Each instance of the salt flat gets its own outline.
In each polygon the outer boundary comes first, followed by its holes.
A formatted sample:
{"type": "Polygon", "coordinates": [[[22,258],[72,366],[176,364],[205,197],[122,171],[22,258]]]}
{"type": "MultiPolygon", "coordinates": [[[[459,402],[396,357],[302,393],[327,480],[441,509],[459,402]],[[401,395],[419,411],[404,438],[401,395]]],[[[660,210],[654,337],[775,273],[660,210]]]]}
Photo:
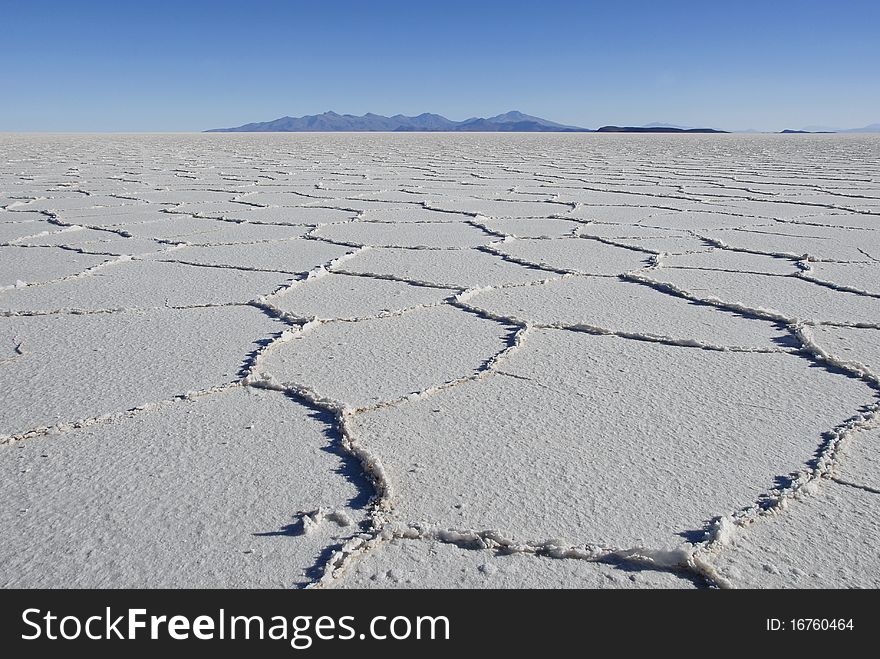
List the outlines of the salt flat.
{"type": "Polygon", "coordinates": [[[11,587],[520,587],[536,588],[879,587],[880,570],[880,137],[867,135],[352,134],[205,134],[197,135],[0,135],[0,449],[0,585],[11,587]]]}

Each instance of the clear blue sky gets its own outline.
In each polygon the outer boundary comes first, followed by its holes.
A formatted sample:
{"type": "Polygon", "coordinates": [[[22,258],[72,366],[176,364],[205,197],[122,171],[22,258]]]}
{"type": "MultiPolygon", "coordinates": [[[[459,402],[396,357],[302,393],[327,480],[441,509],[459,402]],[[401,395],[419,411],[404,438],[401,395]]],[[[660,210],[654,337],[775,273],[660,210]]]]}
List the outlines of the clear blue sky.
{"type": "Polygon", "coordinates": [[[880,121],[880,0],[581,1],[533,0],[529,2],[382,0],[303,2],[295,0],[227,1],[94,1],[0,0],[0,131],[175,131],[196,130],[333,110],[342,113],[416,114],[430,110],[458,120],[516,109],[566,123],[595,127],[606,123],[639,124],[656,121],[737,129],[777,129],[815,124],[851,128],[880,121]]]}

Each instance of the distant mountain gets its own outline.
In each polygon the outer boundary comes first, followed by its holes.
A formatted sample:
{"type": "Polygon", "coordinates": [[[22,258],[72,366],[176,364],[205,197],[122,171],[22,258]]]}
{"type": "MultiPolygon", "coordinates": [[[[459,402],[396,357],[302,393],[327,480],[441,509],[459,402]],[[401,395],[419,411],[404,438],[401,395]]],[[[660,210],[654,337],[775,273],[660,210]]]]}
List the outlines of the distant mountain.
{"type": "Polygon", "coordinates": [[[838,132],[842,130],[842,129],[836,127],[832,127],[820,125],[812,125],[808,126],[804,126],[799,129],[800,131],[809,133],[816,132],[822,133],[827,132],[838,132]]]}
{"type": "MultiPolygon", "coordinates": [[[[369,113],[359,116],[328,111],[322,114],[299,117],[282,117],[271,121],[251,123],[236,127],[212,129],[204,132],[371,132],[379,131],[402,132],[594,132],[590,129],[562,124],[516,111],[512,111],[486,118],[474,117],[461,121],[454,121],[437,114],[423,113],[416,116],[394,115],[390,117],[369,113]]],[[[730,131],[707,128],[698,128],[661,122],[653,122],[640,126],[603,126],[596,132],[657,133],[726,133],[730,131]]],[[[880,133],[880,122],[859,128],[843,129],[820,126],[806,126],[798,130],[788,129],[779,132],[784,134],[837,132],[842,133],[880,133]]],[[[759,132],[752,129],[732,132],[759,132]]]]}
{"type": "Polygon", "coordinates": [[[859,128],[852,128],[848,129],[822,126],[806,126],[802,128],[798,132],[823,133],[880,133],[880,123],[875,123],[859,128]]]}
{"type": "Polygon", "coordinates": [[[486,121],[497,124],[531,122],[550,128],[555,128],[580,131],[589,130],[574,126],[564,125],[534,116],[524,114],[518,111],[511,111],[506,113],[497,115],[489,118],[486,121]]]}
{"type": "Polygon", "coordinates": [[[437,114],[427,113],[423,113],[415,117],[408,117],[401,114],[394,115],[388,119],[396,125],[390,130],[405,130],[446,131],[451,129],[457,123],[437,114]]]}
{"type": "Polygon", "coordinates": [[[205,132],[372,132],[377,131],[400,132],[428,132],[439,131],[464,132],[590,132],[590,129],[566,125],[514,111],[487,118],[474,117],[463,121],[452,121],[438,114],[425,113],[412,117],[399,114],[389,117],[370,113],[360,116],[346,114],[342,115],[329,111],[322,114],[299,117],[284,117],[266,122],[249,123],[238,127],[214,129],[205,132]]]}
{"type": "Polygon", "coordinates": [[[880,133],[880,123],[875,123],[864,127],[850,129],[840,130],[836,132],[851,133],[880,133]]]}
{"type": "Polygon", "coordinates": [[[824,134],[838,132],[831,130],[805,130],[807,129],[799,130],[789,129],[785,129],[779,132],[781,134],[824,134]]]}
{"type": "Polygon", "coordinates": [[[597,132],[612,132],[635,133],[727,133],[725,131],[709,128],[682,128],[663,126],[639,126],[635,127],[631,126],[624,127],[614,126],[604,126],[597,129],[597,132]]]}

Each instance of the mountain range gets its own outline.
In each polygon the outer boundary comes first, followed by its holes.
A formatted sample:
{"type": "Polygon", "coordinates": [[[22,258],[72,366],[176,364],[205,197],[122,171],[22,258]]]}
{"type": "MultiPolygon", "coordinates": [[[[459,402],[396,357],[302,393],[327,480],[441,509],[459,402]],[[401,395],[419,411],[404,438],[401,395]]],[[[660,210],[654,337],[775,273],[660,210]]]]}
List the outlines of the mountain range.
{"type": "Polygon", "coordinates": [[[429,132],[434,131],[461,132],[589,132],[589,129],[561,124],[537,117],[513,111],[487,118],[475,117],[461,121],[454,121],[437,114],[425,113],[412,117],[399,114],[390,117],[369,113],[359,116],[328,111],[322,114],[299,117],[284,117],[270,121],[253,123],[231,128],[213,129],[205,132],[335,132],[339,131],[364,132],[380,131],[395,132],[429,132]]]}
{"type": "Polygon", "coordinates": [[[804,127],[798,131],[789,131],[792,132],[805,132],[828,133],[880,133],[880,123],[874,123],[863,127],[846,129],[823,126],[808,126],[804,127]]]}
{"type": "Polygon", "coordinates": [[[859,128],[845,129],[841,129],[834,132],[853,133],[880,133],[880,123],[875,123],[864,127],[859,128]]]}
{"type": "MultiPolygon", "coordinates": [[[[271,121],[251,123],[236,127],[212,129],[204,132],[442,132],[614,132],[637,133],[718,133],[729,132],[710,128],[696,128],[674,124],[654,122],[640,126],[603,126],[595,130],[576,126],[562,124],[516,111],[512,111],[486,118],[474,117],[461,121],[454,121],[438,114],[424,113],[414,116],[398,114],[390,117],[369,113],[359,116],[328,111],[321,114],[298,117],[285,116],[271,121]]],[[[814,132],[864,133],[880,133],[880,124],[873,124],[861,128],[845,129],[809,126],[799,130],[786,130],[785,133],[814,132]]],[[[732,131],[737,132],[758,132],[754,131],[732,131]]]]}
{"type": "Polygon", "coordinates": [[[654,125],[619,127],[621,126],[604,126],[599,128],[596,132],[614,132],[637,133],[726,133],[727,131],[709,128],[688,128],[654,124],[654,125]]]}

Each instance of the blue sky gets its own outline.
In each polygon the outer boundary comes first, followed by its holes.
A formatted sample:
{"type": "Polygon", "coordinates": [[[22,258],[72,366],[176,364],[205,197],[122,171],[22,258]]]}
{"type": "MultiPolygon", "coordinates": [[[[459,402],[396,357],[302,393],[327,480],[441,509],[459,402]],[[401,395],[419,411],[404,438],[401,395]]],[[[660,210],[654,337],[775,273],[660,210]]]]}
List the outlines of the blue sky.
{"type": "Polygon", "coordinates": [[[417,114],[428,110],[456,119],[495,114],[512,109],[586,127],[659,121],[735,129],[754,128],[772,130],[816,124],[850,128],[880,121],[880,4],[877,0],[799,1],[781,0],[610,2],[544,0],[495,2],[345,1],[171,2],[0,0],[0,131],[187,131],[334,110],[341,113],[417,114]]]}

